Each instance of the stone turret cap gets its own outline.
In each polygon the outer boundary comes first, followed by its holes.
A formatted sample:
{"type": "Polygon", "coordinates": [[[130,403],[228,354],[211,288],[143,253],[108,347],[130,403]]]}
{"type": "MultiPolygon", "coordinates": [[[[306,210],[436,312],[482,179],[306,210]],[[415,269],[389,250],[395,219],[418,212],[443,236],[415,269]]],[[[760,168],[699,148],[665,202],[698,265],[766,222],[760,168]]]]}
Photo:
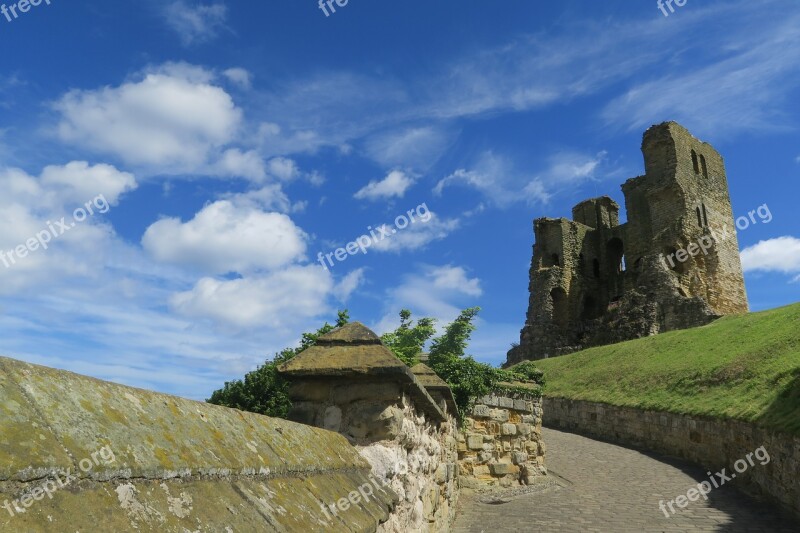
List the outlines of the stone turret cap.
{"type": "Polygon", "coordinates": [[[317,343],[282,365],[278,370],[290,376],[335,376],[387,374],[406,374],[409,368],[387,348],[376,334],[359,322],[351,322],[318,338],[317,343]]]}
{"type": "Polygon", "coordinates": [[[430,393],[442,396],[446,403],[448,409],[454,416],[459,412],[451,389],[445,381],[437,375],[433,369],[423,363],[419,363],[410,369],[417,379],[425,388],[430,393]]]}
{"type": "Polygon", "coordinates": [[[416,400],[418,407],[438,421],[445,421],[446,417],[439,407],[410,369],[387,348],[376,334],[359,322],[351,322],[318,338],[316,343],[279,367],[278,371],[291,380],[342,378],[357,380],[393,381],[404,385],[409,393],[416,400]]]}
{"type": "Polygon", "coordinates": [[[362,345],[381,344],[380,337],[360,322],[352,322],[335,329],[326,334],[319,337],[317,341],[317,345],[362,345]]]}

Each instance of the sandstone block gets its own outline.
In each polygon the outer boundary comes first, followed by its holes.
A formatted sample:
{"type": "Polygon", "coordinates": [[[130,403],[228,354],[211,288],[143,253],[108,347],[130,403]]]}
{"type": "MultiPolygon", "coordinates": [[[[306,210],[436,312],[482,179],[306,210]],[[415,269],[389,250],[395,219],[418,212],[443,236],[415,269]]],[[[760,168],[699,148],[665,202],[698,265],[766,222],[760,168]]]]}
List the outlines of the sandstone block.
{"type": "Polygon", "coordinates": [[[479,450],[483,449],[483,436],[478,434],[471,434],[467,436],[467,448],[471,450],[479,450]]]}
{"type": "Polygon", "coordinates": [[[490,409],[490,418],[495,421],[502,422],[507,422],[509,419],[509,414],[507,410],[503,409],[490,409]]]}
{"type": "Polygon", "coordinates": [[[479,405],[474,405],[472,413],[476,418],[488,418],[490,415],[490,408],[486,405],[479,405]]]}
{"type": "Polygon", "coordinates": [[[513,464],[518,465],[526,463],[528,460],[528,453],[516,451],[511,454],[513,464]]]}
{"type": "Polygon", "coordinates": [[[515,474],[519,472],[519,468],[516,466],[509,463],[494,463],[489,465],[489,468],[493,476],[503,476],[511,474],[515,474]]]}
{"type": "Polygon", "coordinates": [[[530,411],[529,407],[531,406],[530,402],[525,401],[525,400],[518,399],[513,401],[513,407],[515,410],[522,411],[530,411]]]}
{"type": "Polygon", "coordinates": [[[500,397],[499,400],[499,406],[503,408],[513,408],[514,406],[514,400],[510,398],[506,397],[500,397]]]}
{"type": "Polygon", "coordinates": [[[502,435],[516,435],[517,433],[517,426],[514,424],[508,423],[506,423],[502,425],[501,432],[502,435]]]}
{"type": "Polygon", "coordinates": [[[531,434],[531,428],[530,424],[522,423],[517,425],[517,430],[520,435],[527,436],[531,434]]]}

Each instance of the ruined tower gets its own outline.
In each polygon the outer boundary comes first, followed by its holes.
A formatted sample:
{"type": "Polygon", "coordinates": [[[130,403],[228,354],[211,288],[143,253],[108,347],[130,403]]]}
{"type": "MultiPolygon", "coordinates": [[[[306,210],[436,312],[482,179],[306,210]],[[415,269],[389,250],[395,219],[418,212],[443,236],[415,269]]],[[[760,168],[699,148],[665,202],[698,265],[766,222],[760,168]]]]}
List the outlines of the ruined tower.
{"type": "Polygon", "coordinates": [[[723,157],[710,145],[693,137],[684,127],[672,121],[651,127],[643,136],[645,175],[630,179],[623,185],[628,221],[619,224],[619,205],[607,196],[583,201],[572,209],[572,220],[544,218],[534,220],[535,243],[530,273],[529,306],[519,345],[509,351],[507,364],[561,355],[590,346],[612,343],[671,330],[703,325],[720,316],[747,312],[748,308],[723,157]]]}

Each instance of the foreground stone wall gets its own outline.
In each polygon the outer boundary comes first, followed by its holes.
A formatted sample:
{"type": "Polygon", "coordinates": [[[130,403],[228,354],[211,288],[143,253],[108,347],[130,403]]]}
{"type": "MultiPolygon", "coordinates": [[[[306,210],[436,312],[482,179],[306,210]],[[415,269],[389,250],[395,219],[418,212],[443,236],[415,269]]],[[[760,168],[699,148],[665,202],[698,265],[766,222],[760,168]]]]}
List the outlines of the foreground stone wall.
{"type": "Polygon", "coordinates": [[[403,533],[409,531],[446,531],[453,519],[458,493],[457,479],[456,420],[442,413],[441,418],[432,416],[420,408],[418,399],[406,392],[402,384],[383,381],[378,384],[369,380],[358,381],[327,378],[308,380],[294,383],[291,388],[293,407],[289,417],[293,420],[337,431],[347,438],[372,467],[372,476],[399,496],[399,501],[389,519],[379,527],[379,531],[403,533]]]}
{"type": "Polygon", "coordinates": [[[690,460],[714,472],[726,468],[728,473],[734,472],[734,464],[763,445],[769,455],[771,461],[764,466],[757,461],[737,476],[733,483],[750,494],[772,500],[800,517],[800,438],[772,431],[741,421],[716,419],[655,411],[647,411],[598,403],[557,398],[544,398],[545,426],[581,433],[615,442],[631,445],[690,460]]]}
{"type": "Polygon", "coordinates": [[[508,487],[519,484],[528,484],[534,476],[547,474],[544,466],[545,446],[541,436],[542,418],[542,399],[536,395],[498,390],[477,400],[471,414],[467,417],[464,432],[459,435],[458,454],[463,486],[471,488],[494,487],[508,487]]]}
{"type": "Polygon", "coordinates": [[[370,464],[340,435],[312,427],[110,383],[0,357],[0,531],[154,531],[163,532],[208,531],[374,531],[388,519],[398,498],[390,489],[372,481],[370,464]],[[337,503],[348,510],[337,515],[322,508],[337,503]]]}

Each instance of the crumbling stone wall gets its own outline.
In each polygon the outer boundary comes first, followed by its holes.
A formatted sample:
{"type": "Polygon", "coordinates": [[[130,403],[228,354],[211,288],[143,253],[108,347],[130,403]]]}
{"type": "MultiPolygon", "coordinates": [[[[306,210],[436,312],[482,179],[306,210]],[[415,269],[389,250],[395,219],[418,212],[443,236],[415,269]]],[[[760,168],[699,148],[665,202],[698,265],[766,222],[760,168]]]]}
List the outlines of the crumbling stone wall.
{"type": "Polygon", "coordinates": [[[444,395],[438,383],[431,383],[433,396],[425,387],[415,373],[386,348],[375,334],[359,323],[354,322],[319,338],[316,344],[281,367],[281,371],[290,381],[290,396],[294,405],[289,415],[291,420],[328,429],[344,436],[372,466],[372,476],[400,498],[389,518],[378,527],[378,531],[395,533],[447,531],[454,517],[458,494],[457,441],[457,416],[451,394],[444,395]]]}
{"type": "Polygon", "coordinates": [[[534,477],[547,474],[544,464],[545,446],[541,436],[542,418],[542,400],[538,395],[499,389],[477,401],[466,421],[464,431],[459,435],[458,452],[462,486],[477,489],[495,487],[507,488],[516,485],[530,483],[534,477]]]}
{"type": "Polygon", "coordinates": [[[569,353],[590,346],[612,343],[671,330],[703,325],[722,315],[748,312],[747,302],[724,164],[721,155],[710,145],[693,137],[686,129],[673,121],[652,127],[643,135],[645,174],[627,181],[622,187],[625,198],[628,221],[619,225],[619,205],[607,196],[583,201],[573,208],[573,220],[541,218],[534,221],[535,242],[529,277],[529,306],[519,344],[508,353],[507,365],[569,353]],[[671,255],[676,252],[689,259],[682,261],[671,255]],[[709,245],[700,251],[698,244],[702,240],[709,245]]]}

